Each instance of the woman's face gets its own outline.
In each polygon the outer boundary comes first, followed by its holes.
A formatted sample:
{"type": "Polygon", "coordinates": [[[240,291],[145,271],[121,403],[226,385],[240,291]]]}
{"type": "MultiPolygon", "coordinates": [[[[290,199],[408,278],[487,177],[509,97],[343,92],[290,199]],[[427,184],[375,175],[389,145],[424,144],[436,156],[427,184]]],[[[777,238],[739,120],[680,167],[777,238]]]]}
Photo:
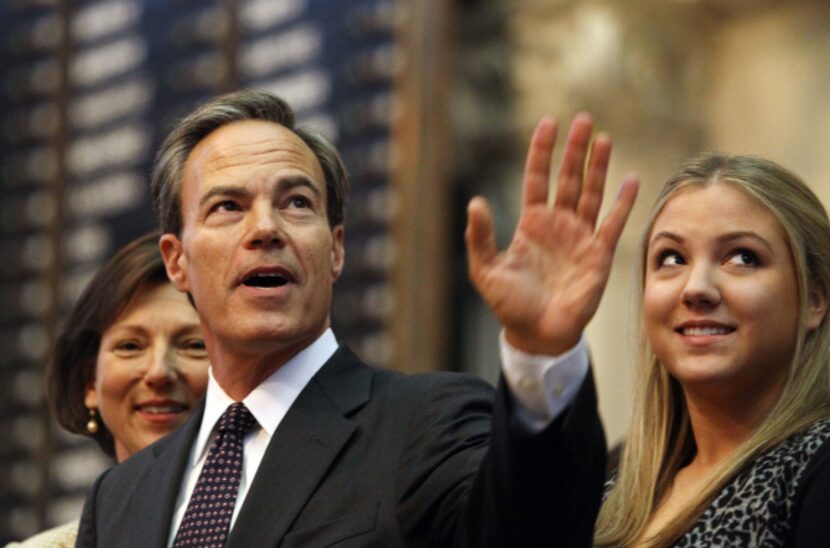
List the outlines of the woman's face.
{"type": "Polygon", "coordinates": [[[718,182],[703,186],[690,185],[676,192],[653,223],[647,247],[644,303],[646,334],[659,360],[686,390],[703,390],[710,394],[729,396],[739,395],[774,402],[783,386],[796,343],[799,310],[796,272],[784,229],[771,212],[759,202],[733,185],[718,182]]]}
{"type": "Polygon", "coordinates": [[[208,359],[197,314],[185,297],[169,283],[142,288],[114,323],[103,333],[97,357],[94,384],[88,387],[85,399],[85,406],[98,409],[101,418],[113,435],[117,460],[121,461],[170,432],[182,424],[205,392],[207,380],[208,359]]]}

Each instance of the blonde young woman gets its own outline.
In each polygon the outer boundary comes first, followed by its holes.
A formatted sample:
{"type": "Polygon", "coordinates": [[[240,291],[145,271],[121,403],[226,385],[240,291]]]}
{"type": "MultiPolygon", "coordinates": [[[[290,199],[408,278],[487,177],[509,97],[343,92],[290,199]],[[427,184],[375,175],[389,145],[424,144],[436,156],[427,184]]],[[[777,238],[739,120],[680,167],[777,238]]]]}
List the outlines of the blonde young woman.
{"type": "Polygon", "coordinates": [[[825,210],[812,192],[793,174],[772,162],[750,157],[709,155],[691,161],[666,183],[651,214],[642,247],[640,297],[645,348],[637,373],[634,414],[619,469],[613,476],[594,531],[596,546],[830,546],[830,371],[827,366],[830,329],[826,315],[830,282],[830,226],[825,210]]]}

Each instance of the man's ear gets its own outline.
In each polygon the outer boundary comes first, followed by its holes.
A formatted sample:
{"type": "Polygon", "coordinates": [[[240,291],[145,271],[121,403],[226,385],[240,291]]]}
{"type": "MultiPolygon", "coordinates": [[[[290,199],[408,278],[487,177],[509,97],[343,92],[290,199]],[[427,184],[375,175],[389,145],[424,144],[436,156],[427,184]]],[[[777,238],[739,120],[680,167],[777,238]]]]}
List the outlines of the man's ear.
{"type": "Polygon", "coordinates": [[[332,281],[336,281],[342,273],[345,261],[344,236],[344,227],[341,223],[332,228],[332,250],[331,254],[332,268],[332,281]]]}
{"type": "Polygon", "coordinates": [[[809,308],[807,316],[806,326],[809,332],[816,329],[821,323],[827,313],[828,299],[828,291],[824,284],[815,283],[810,287],[809,303],[809,308]]]}
{"type": "Polygon", "coordinates": [[[159,247],[165,266],[168,277],[176,289],[183,292],[189,292],[190,290],[187,278],[187,259],[183,251],[182,244],[177,235],[170,233],[164,233],[159,240],[159,247]]]}

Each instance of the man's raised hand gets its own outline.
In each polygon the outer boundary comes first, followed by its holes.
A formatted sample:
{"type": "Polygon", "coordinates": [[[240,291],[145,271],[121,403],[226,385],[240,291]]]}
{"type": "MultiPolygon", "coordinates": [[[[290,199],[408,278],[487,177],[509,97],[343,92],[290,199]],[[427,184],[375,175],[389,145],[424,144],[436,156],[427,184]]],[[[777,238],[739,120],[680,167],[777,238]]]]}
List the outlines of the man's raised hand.
{"type": "Polygon", "coordinates": [[[575,345],[585,327],[596,311],[609,277],[614,251],[636,197],[639,182],[636,176],[627,176],[611,210],[597,230],[596,223],[601,204],[611,149],[610,137],[600,133],[591,144],[593,124],[589,115],[581,113],[573,119],[556,185],[556,196],[552,205],[548,204],[551,157],[559,127],[553,118],[542,118],[533,134],[525,168],[521,217],[509,247],[501,253],[497,250],[490,207],[482,197],[474,197],[469,204],[466,236],[470,277],[482,297],[503,325],[508,342],[520,350],[535,354],[559,355],[575,345]]]}

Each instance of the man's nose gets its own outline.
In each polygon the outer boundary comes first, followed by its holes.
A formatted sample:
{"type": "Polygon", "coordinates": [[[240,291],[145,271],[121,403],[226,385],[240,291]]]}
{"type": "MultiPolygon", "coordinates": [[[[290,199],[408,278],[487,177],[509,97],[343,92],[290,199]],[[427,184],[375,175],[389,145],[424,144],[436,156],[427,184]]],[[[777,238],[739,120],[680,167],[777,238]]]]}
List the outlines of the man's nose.
{"type": "Polygon", "coordinates": [[[700,307],[713,307],[718,305],[721,301],[721,294],[719,288],[717,266],[704,262],[701,262],[691,265],[686,283],[683,289],[682,300],[687,306],[700,307]]]}
{"type": "Polygon", "coordinates": [[[285,242],[283,220],[278,211],[269,204],[262,203],[252,207],[249,213],[249,222],[248,233],[246,237],[246,245],[251,248],[276,246],[281,247],[285,242]]]}

